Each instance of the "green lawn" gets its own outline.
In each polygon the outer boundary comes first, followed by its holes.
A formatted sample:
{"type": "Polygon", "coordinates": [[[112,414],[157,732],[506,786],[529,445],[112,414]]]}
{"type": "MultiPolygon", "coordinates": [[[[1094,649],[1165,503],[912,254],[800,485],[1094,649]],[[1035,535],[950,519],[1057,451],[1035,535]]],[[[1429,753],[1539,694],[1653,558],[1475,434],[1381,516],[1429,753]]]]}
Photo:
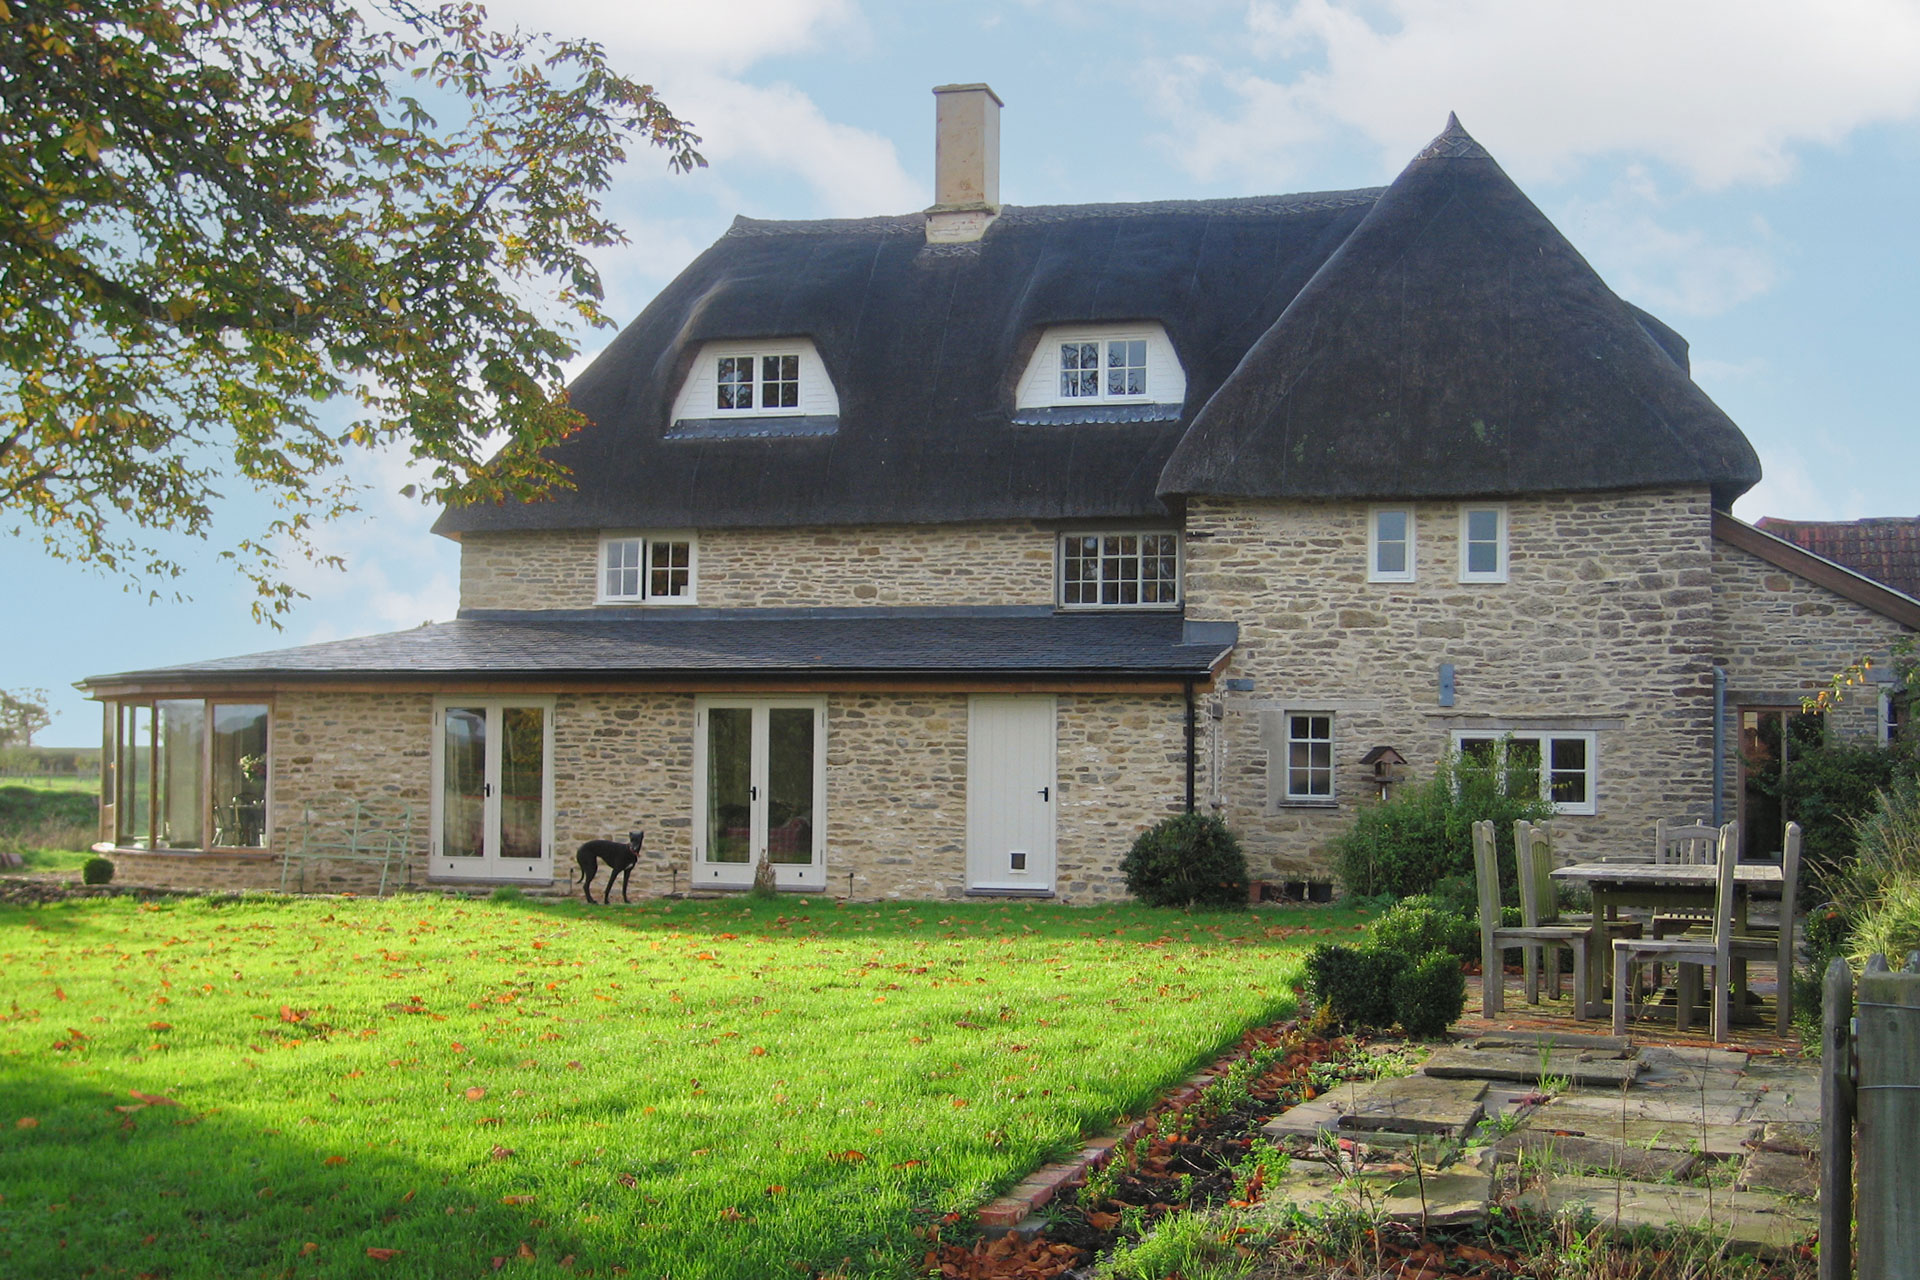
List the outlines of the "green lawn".
{"type": "Polygon", "coordinates": [[[1325,908],[1225,915],[1014,904],[838,905],[826,899],[660,903],[627,908],[410,896],[392,900],[96,901],[0,910],[0,1170],[0,1274],[26,1276],[480,1276],[507,1257],[518,1274],[763,1278],[819,1271],[905,1276],[925,1246],[909,1234],[915,1222],[975,1204],[1132,1111],[1253,1025],[1289,1011],[1296,955],[1322,931],[1350,932],[1360,916],[1325,908]]]}

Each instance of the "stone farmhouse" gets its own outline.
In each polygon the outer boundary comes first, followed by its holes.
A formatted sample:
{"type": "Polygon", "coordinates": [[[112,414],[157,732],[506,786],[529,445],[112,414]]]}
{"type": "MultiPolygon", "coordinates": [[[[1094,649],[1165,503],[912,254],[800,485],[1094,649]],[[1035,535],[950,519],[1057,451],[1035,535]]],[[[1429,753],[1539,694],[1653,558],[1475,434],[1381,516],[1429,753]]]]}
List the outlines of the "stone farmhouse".
{"type": "MultiPolygon", "coordinates": [[[[1255,876],[1274,883],[1328,880],[1327,842],[1382,791],[1377,761],[1417,778],[1449,751],[1493,756],[1557,804],[1563,843],[1582,854],[1638,847],[1660,817],[1747,817],[1756,854],[1779,846],[1748,785],[1807,691],[1920,625],[1920,601],[1733,518],[1729,506],[1761,476],[1752,446],[1689,377],[1686,341],[1616,295],[1456,121],[1384,189],[1161,203],[1020,207],[999,201],[999,99],[976,84],[937,89],[937,202],[925,212],[851,220],[736,222],[611,343],[571,389],[591,425],[557,451],[577,486],[538,503],[446,510],[435,529],[461,545],[461,609],[455,620],[405,632],[93,678],[81,686],[104,704],[108,763],[102,836],[131,880],[186,885],[272,885],[309,807],[351,797],[412,808],[414,882],[566,884],[577,842],[646,830],[635,890],[745,889],[764,855],[783,888],[864,898],[1018,894],[1086,902],[1125,895],[1117,863],[1139,830],[1188,807],[1221,813],[1243,838],[1255,876]]],[[[1870,703],[1851,699],[1833,713],[1843,732],[1873,732],[1870,703]]],[[[341,863],[323,882],[364,888],[369,868],[341,863]]]]}

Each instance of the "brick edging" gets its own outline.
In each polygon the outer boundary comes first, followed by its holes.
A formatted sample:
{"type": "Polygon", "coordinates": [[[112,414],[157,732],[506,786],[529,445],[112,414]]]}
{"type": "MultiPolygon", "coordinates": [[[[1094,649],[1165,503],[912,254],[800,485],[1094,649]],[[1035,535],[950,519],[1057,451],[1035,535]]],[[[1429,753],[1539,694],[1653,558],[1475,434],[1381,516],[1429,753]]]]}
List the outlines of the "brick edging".
{"type": "Polygon", "coordinates": [[[1068,1161],[1042,1166],[1005,1194],[979,1208],[975,1218],[981,1229],[993,1233],[1008,1232],[1066,1188],[1082,1186],[1088,1173],[1109,1162],[1116,1150],[1126,1148],[1159,1127],[1158,1118],[1168,1113],[1178,1114],[1194,1101],[1222,1070],[1243,1055],[1238,1049],[1189,1078],[1147,1116],[1133,1122],[1120,1134],[1090,1139],[1077,1156],[1068,1161]]]}

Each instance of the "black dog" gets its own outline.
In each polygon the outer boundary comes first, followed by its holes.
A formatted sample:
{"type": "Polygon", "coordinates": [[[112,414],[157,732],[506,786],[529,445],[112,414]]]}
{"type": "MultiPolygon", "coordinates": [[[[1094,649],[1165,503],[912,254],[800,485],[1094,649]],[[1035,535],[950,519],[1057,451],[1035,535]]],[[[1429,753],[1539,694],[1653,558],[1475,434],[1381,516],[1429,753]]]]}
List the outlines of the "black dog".
{"type": "Polygon", "coordinates": [[[603,897],[603,903],[610,902],[612,883],[616,875],[621,876],[623,902],[628,902],[627,885],[643,844],[644,831],[630,832],[629,843],[624,844],[611,840],[590,840],[580,846],[576,858],[583,880],[583,892],[587,900],[591,902],[591,887],[600,863],[605,862],[609,875],[603,897]]]}

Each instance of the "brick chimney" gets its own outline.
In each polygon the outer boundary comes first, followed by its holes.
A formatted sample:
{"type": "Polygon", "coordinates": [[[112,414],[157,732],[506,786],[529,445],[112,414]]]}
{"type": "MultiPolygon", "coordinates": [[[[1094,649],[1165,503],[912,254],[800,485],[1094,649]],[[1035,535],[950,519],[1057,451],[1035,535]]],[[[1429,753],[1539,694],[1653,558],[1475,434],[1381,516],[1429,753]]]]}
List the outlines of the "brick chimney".
{"type": "Polygon", "coordinates": [[[936,98],[936,187],[934,204],[927,210],[926,239],[931,243],[961,243],[979,240],[1000,209],[999,182],[999,115],[1003,104],[990,87],[982,83],[937,86],[932,90],[936,98]]]}

